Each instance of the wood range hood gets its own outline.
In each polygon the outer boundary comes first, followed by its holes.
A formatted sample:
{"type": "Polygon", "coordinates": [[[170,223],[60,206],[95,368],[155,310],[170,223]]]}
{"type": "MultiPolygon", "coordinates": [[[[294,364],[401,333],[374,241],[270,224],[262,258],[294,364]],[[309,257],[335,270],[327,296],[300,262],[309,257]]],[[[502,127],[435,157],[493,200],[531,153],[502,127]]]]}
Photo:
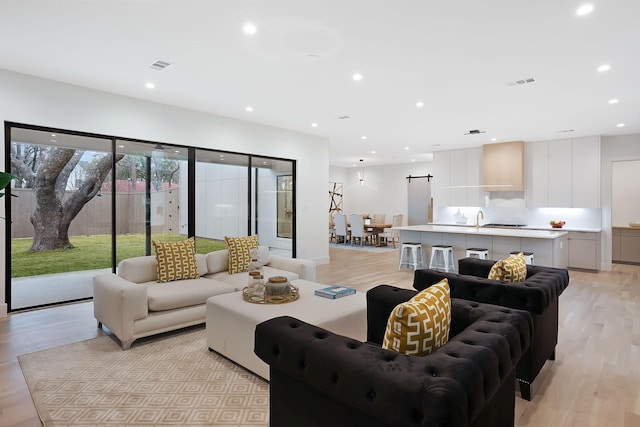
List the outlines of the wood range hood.
{"type": "Polygon", "coordinates": [[[482,164],[483,186],[484,191],[492,191],[513,192],[524,191],[524,152],[525,146],[523,141],[514,141],[501,143],[483,145],[483,160],[482,164]]]}

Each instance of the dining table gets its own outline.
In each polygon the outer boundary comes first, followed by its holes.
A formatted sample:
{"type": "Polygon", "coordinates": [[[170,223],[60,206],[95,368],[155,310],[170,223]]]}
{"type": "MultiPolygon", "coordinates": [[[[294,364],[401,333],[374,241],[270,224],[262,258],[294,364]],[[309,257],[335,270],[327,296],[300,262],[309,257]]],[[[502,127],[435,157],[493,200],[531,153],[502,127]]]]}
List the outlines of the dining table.
{"type": "Polygon", "coordinates": [[[383,232],[385,228],[391,228],[393,224],[387,223],[372,223],[368,224],[364,223],[364,228],[368,231],[374,234],[375,238],[374,239],[376,247],[386,246],[387,245],[386,241],[383,245],[379,238],[379,234],[383,232]]]}

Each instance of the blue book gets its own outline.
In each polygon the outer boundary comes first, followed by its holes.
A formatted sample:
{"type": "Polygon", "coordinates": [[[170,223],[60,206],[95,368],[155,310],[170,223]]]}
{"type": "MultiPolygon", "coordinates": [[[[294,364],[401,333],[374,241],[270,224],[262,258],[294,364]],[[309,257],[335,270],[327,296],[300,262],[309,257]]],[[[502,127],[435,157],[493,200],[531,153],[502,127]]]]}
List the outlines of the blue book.
{"type": "Polygon", "coordinates": [[[315,290],[315,295],[330,299],[335,299],[351,295],[356,293],[356,289],[348,287],[340,286],[331,286],[324,288],[315,290]]]}

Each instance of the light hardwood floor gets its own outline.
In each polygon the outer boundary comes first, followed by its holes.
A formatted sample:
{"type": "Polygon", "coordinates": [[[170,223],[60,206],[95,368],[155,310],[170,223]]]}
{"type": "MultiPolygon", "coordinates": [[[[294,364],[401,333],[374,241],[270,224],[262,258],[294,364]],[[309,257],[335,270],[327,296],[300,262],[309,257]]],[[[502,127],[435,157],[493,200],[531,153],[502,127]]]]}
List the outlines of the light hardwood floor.
{"type": "MultiPolygon", "coordinates": [[[[534,384],[534,396],[531,403],[516,397],[516,426],[640,426],[640,266],[614,265],[612,272],[597,273],[570,270],[571,284],[561,297],[559,339],[555,361],[547,363],[534,384]]],[[[92,338],[104,334],[96,326],[91,303],[82,303],[35,311],[15,314],[0,320],[0,426],[40,426],[39,421],[16,357],[21,354],[92,338]]],[[[341,284],[355,287],[363,291],[382,283],[411,288],[412,270],[397,271],[397,252],[375,253],[345,249],[330,249],[332,263],[318,266],[318,281],[328,284],[341,284]]]]}

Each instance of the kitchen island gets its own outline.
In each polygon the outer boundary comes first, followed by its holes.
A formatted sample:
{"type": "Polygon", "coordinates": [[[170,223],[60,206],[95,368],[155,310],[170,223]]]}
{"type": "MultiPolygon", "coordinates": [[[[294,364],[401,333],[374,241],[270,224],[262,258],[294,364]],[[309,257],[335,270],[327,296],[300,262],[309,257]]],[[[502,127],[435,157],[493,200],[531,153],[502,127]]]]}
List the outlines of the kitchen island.
{"type": "Polygon", "coordinates": [[[455,260],[465,257],[467,248],[486,248],[489,252],[489,258],[497,260],[507,258],[512,251],[533,252],[536,265],[564,268],[568,266],[568,232],[559,230],[537,230],[518,228],[488,228],[467,226],[423,225],[397,227],[400,232],[400,243],[406,243],[413,242],[422,244],[426,259],[428,265],[432,245],[452,245],[455,260]]]}

